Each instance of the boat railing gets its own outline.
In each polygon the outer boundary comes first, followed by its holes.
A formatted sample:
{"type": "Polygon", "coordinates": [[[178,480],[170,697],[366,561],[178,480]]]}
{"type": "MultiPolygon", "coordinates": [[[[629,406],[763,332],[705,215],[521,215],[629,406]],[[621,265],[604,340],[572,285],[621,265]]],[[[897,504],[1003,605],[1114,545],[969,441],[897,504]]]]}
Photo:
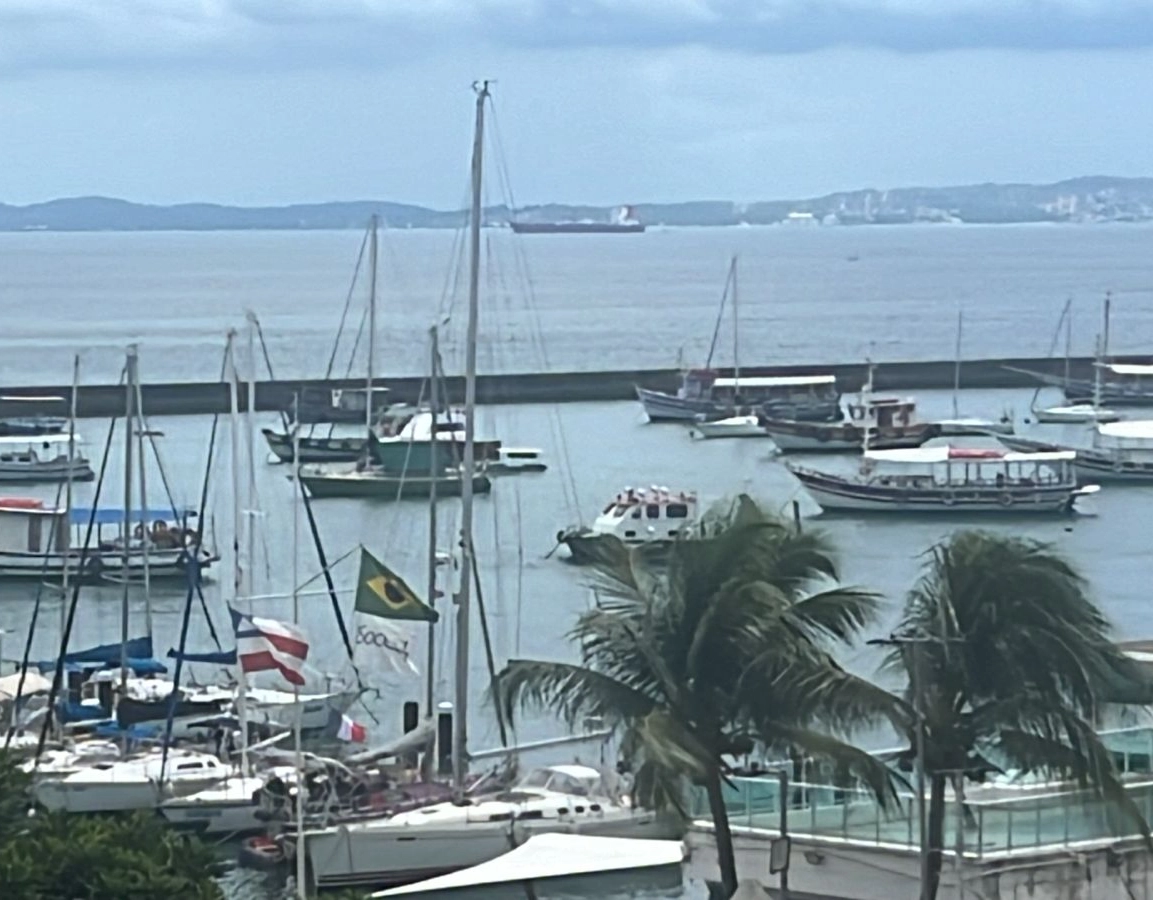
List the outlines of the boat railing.
{"type": "MultiPolygon", "coordinates": [[[[944,848],[962,847],[966,857],[977,858],[1088,842],[1140,837],[1137,822],[1092,792],[1069,783],[1032,781],[1018,777],[968,787],[962,814],[950,789],[946,794],[944,848]],[[963,821],[960,842],[957,833],[957,821],[963,821]]],[[[859,786],[803,781],[788,785],[788,831],[795,839],[804,836],[828,840],[914,849],[919,846],[917,802],[912,790],[898,789],[896,800],[882,806],[871,792],[859,786]]],[[[1101,737],[1112,754],[1129,798],[1147,822],[1153,817],[1153,727],[1101,733],[1101,737]]],[[[725,788],[724,801],[732,827],[778,833],[781,807],[780,784],[775,773],[733,778],[725,788]]],[[[708,821],[710,808],[703,790],[694,789],[689,798],[691,818],[708,821]]]]}

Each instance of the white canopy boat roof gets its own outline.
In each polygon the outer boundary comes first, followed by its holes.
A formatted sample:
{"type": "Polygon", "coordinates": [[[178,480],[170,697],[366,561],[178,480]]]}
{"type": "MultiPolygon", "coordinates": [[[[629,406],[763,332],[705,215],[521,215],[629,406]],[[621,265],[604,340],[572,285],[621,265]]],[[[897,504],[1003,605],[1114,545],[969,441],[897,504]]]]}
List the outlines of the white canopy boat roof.
{"type": "Polygon", "coordinates": [[[524,844],[493,860],[450,874],[374,893],[371,897],[388,897],[484,886],[680,865],[685,857],[684,845],[677,841],[603,837],[561,833],[547,833],[530,837],[524,844]]]}
{"type": "Polygon", "coordinates": [[[1100,367],[1117,375],[1124,376],[1153,376],[1153,365],[1147,364],[1113,363],[1095,363],[1100,367]]]}
{"type": "Polygon", "coordinates": [[[1098,424],[1097,431],[1100,436],[1119,440],[1142,441],[1153,441],[1153,420],[1127,420],[1098,424]]]}
{"type": "Polygon", "coordinates": [[[727,388],[740,387],[748,389],[782,387],[796,387],[826,385],[836,384],[836,375],[828,374],[809,375],[761,376],[735,378],[731,377],[718,377],[713,382],[713,386],[719,388],[727,388]]]}
{"type": "Polygon", "coordinates": [[[941,445],[902,449],[867,451],[864,457],[877,463],[927,465],[952,462],[960,464],[967,463],[1038,463],[1070,461],[1076,458],[1076,452],[1071,450],[1058,450],[1029,452],[994,449],[961,448],[941,445]]]}

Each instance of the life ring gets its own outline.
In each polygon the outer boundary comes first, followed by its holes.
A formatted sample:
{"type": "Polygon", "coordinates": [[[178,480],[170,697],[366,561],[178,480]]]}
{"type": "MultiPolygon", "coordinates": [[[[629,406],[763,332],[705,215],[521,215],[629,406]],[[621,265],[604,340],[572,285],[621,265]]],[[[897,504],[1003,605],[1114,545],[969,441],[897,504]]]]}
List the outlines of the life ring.
{"type": "Polygon", "coordinates": [[[1014,501],[1011,494],[1003,493],[998,499],[998,501],[1002,507],[1011,507],[1014,501]]]}
{"type": "Polygon", "coordinates": [[[285,853],[283,848],[275,841],[266,836],[254,836],[243,841],[239,851],[239,862],[241,866],[258,869],[269,869],[277,867],[285,860],[285,853]]]}

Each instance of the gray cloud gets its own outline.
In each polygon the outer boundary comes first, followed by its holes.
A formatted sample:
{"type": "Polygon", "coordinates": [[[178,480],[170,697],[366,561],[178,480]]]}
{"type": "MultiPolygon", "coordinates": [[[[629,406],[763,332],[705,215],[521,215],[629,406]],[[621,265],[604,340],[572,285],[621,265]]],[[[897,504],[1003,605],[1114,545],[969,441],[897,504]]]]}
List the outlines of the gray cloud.
{"type": "Polygon", "coordinates": [[[1153,46],[1153,4],[1147,0],[100,0],[0,0],[0,66],[3,70],[196,64],[245,68],[293,68],[338,64],[381,68],[422,55],[433,55],[470,41],[496,49],[661,48],[694,45],[757,55],[788,55],[848,46],[916,53],[975,48],[998,48],[1037,51],[1080,49],[1133,49],[1153,46]]]}

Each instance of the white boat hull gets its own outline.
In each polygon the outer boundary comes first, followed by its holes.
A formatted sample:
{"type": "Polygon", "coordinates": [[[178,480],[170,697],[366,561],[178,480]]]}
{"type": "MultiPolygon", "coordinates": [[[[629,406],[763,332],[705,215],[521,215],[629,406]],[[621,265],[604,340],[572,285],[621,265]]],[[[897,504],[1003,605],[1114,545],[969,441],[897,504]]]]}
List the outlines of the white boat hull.
{"type": "Polygon", "coordinates": [[[573,816],[562,819],[521,820],[514,825],[508,821],[467,822],[456,826],[388,826],[386,822],[337,827],[305,834],[305,847],[315,884],[319,889],[361,885],[392,885],[408,883],[470,867],[500,856],[535,834],[558,832],[628,838],[660,838],[669,836],[668,822],[654,813],[617,811],[601,815],[587,814],[580,822],[573,816]]]}
{"type": "Polygon", "coordinates": [[[1053,424],[1086,424],[1115,422],[1120,420],[1120,415],[1114,411],[1089,405],[1078,404],[1069,406],[1053,407],[1034,411],[1034,418],[1038,423],[1053,424]]]}
{"type": "Polygon", "coordinates": [[[225,783],[182,797],[166,800],[159,805],[160,813],[172,826],[211,835],[237,834],[264,830],[268,823],[256,816],[261,807],[256,797],[263,785],[262,779],[249,776],[236,776],[225,783]]]}
{"type": "Polygon", "coordinates": [[[769,435],[760,424],[756,416],[741,416],[709,422],[697,422],[690,430],[691,436],[701,439],[744,438],[764,438],[769,435]]]}
{"type": "Polygon", "coordinates": [[[0,483],[51,483],[68,481],[69,477],[75,482],[94,480],[94,473],[87,461],[81,458],[76,458],[70,461],[65,457],[57,459],[41,461],[0,461],[0,483]]]}
{"type": "MultiPolygon", "coordinates": [[[[67,569],[69,575],[92,578],[122,578],[125,570],[131,580],[143,579],[146,566],[150,578],[185,578],[185,551],[178,549],[152,550],[147,555],[147,566],[143,552],[130,553],[126,571],[122,555],[115,551],[89,553],[82,571],[80,551],[35,553],[6,550],[0,550],[0,579],[60,578],[67,569]]],[[[202,558],[201,569],[208,567],[215,560],[213,556],[206,554],[202,558]]]]}

